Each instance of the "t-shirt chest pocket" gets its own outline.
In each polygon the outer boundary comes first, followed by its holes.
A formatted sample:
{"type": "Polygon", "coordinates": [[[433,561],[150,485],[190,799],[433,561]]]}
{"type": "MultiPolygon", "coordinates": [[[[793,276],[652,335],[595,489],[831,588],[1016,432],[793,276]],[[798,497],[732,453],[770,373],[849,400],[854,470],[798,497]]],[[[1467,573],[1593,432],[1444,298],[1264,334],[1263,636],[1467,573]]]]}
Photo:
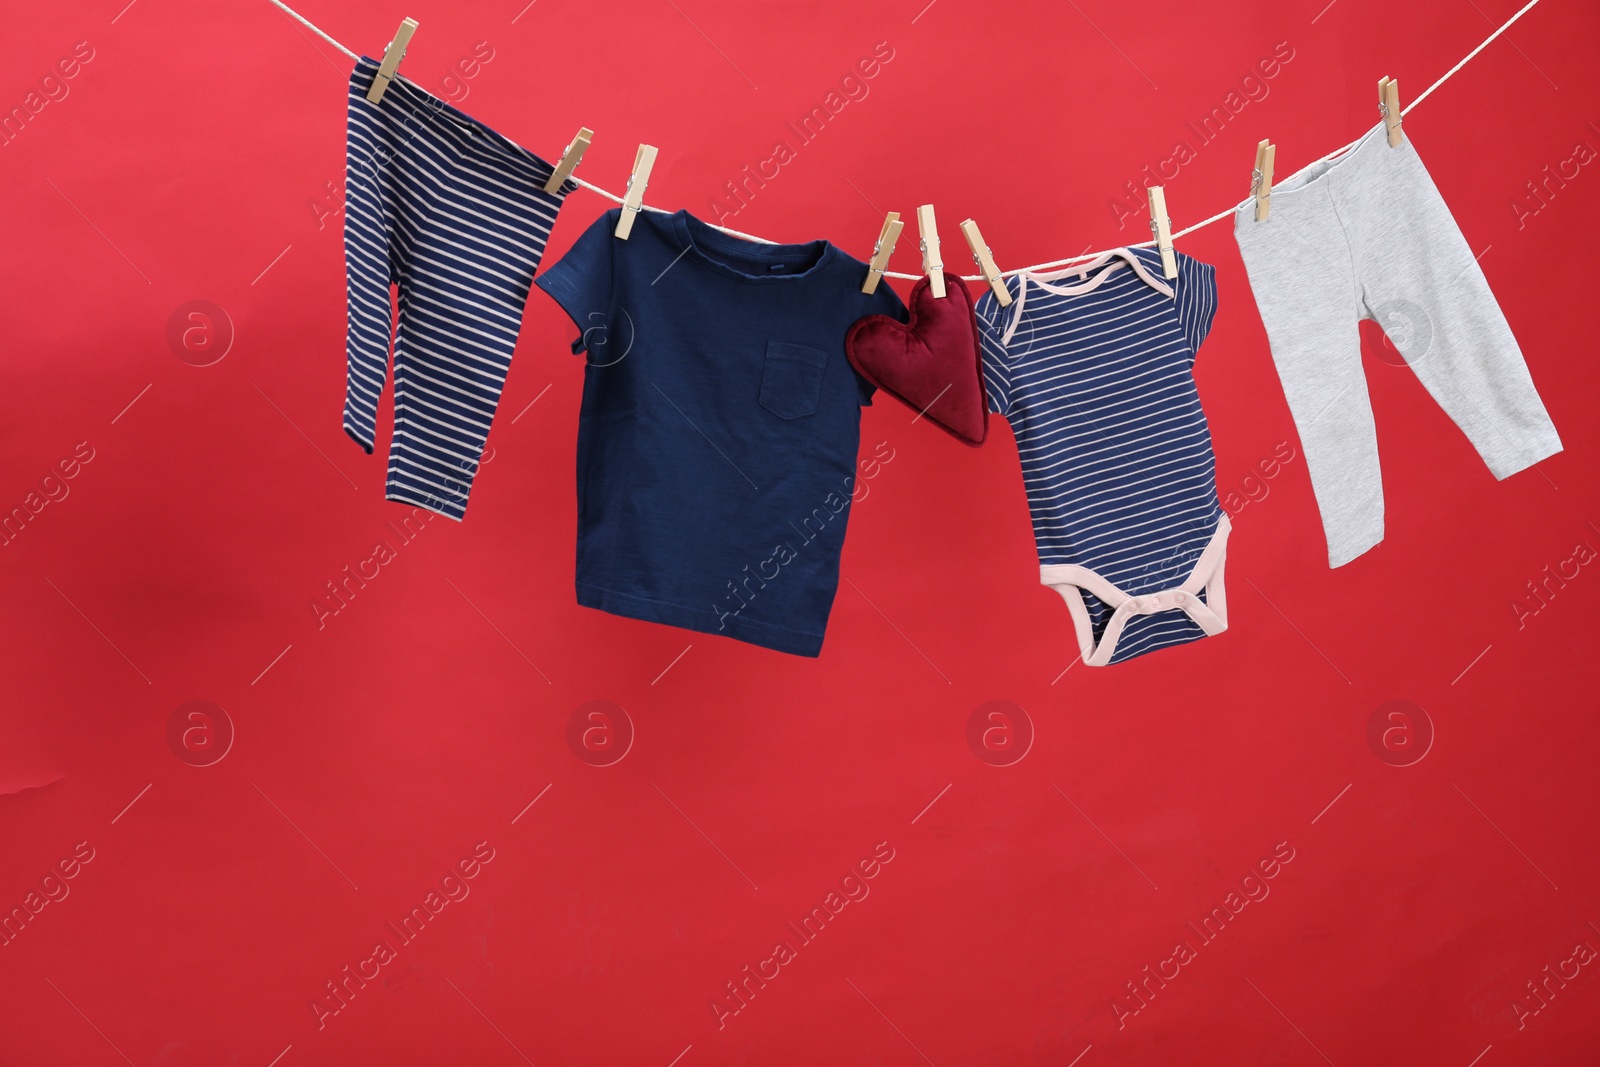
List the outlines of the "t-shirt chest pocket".
{"type": "Polygon", "coordinates": [[[768,341],[759,393],[759,403],[778,417],[791,420],[813,415],[818,405],[824,373],[829,357],[826,351],[811,346],[779,341],[768,341]]]}

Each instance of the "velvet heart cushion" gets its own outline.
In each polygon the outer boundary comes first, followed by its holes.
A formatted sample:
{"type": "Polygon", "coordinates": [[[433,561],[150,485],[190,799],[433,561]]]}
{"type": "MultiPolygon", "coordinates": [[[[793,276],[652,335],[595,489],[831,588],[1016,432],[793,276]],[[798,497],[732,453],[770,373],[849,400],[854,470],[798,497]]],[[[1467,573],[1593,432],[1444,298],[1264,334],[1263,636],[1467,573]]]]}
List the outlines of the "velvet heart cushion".
{"type": "Polygon", "coordinates": [[[850,363],[866,380],[914,409],[963,442],[975,447],[985,442],[988,424],[988,403],[981,368],[981,355],[973,298],[961,278],[945,272],[946,297],[934,297],[926,275],[914,285],[909,303],[909,322],[903,323],[883,314],[868,315],[854,323],[846,336],[846,350],[850,363]]]}

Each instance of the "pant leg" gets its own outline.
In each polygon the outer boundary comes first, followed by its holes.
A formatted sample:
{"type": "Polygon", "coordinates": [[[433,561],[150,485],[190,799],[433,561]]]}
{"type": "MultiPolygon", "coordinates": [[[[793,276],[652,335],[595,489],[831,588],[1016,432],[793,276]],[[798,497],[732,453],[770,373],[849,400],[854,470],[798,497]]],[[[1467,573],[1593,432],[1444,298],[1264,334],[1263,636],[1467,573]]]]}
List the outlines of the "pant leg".
{"type": "Polygon", "coordinates": [[[1563,446],[1531,379],[1524,357],[1474,255],[1408,137],[1398,146],[1376,145],[1365,158],[1360,189],[1341,188],[1343,194],[1360,197],[1358,233],[1353,243],[1366,318],[1374,318],[1384,329],[1428,391],[1468,437],[1496,478],[1504,478],[1560,451],[1563,446]]]}
{"type": "Polygon", "coordinates": [[[1325,533],[1330,567],[1340,567],[1377,544],[1383,537],[1383,495],[1375,429],[1361,358],[1358,324],[1361,311],[1345,237],[1322,184],[1313,184],[1284,195],[1274,194],[1270,218],[1258,223],[1249,204],[1235,214],[1235,233],[1288,405],[1298,432],[1325,533]]]}
{"type": "Polygon", "coordinates": [[[517,341],[526,300],[562,195],[542,192],[551,170],[543,161],[510,159],[469,140],[444,143],[426,160],[448,176],[435,180],[421,167],[410,200],[427,205],[410,246],[400,290],[399,328],[395,348],[395,432],[391,444],[385,497],[416,504],[458,520],[462,518],[517,341]]]}
{"type": "Polygon", "coordinates": [[[370,454],[374,449],[377,407],[387,378],[391,337],[390,283],[396,278],[395,242],[398,207],[389,169],[394,151],[386,114],[364,99],[375,69],[359,63],[352,74],[349,88],[344,246],[347,278],[347,386],[342,424],[347,434],[370,454]]]}

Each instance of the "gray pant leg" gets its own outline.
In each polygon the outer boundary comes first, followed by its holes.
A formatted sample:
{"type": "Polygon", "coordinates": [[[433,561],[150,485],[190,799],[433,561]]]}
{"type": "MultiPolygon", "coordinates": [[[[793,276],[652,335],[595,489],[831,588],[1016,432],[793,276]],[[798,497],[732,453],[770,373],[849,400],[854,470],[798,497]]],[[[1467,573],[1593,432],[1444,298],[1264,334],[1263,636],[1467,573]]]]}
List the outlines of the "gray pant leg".
{"type": "Polygon", "coordinates": [[[1524,357],[1474,255],[1408,137],[1398,146],[1379,145],[1361,161],[1371,165],[1359,187],[1352,183],[1335,188],[1341,205],[1348,196],[1354,219],[1352,240],[1365,316],[1378,321],[1424,386],[1470,440],[1496,478],[1504,478],[1562,450],[1562,444],[1531,379],[1524,357]]]}
{"type": "Polygon", "coordinates": [[[1330,567],[1340,567],[1377,544],[1383,538],[1383,496],[1375,428],[1361,359],[1358,323],[1361,311],[1355,277],[1340,227],[1324,187],[1314,185],[1274,197],[1269,219],[1257,223],[1250,205],[1235,214],[1235,233],[1287,402],[1298,432],[1325,533],[1330,567]]]}

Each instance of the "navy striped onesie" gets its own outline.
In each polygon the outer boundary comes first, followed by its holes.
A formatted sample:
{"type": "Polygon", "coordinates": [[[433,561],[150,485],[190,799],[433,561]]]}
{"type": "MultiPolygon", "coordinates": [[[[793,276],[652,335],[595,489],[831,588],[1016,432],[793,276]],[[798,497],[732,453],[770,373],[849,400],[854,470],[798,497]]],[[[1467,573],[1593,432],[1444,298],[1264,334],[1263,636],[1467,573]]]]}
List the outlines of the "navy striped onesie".
{"type": "Polygon", "coordinates": [[[1229,522],[1217,499],[1211,438],[1191,371],[1197,350],[1210,328],[1216,301],[1214,268],[1177,252],[1178,277],[1170,283],[1162,277],[1159,252],[1134,248],[1098,268],[1008,277],[1013,303],[1003,309],[990,291],[976,304],[990,410],[1007,417],[1016,437],[1044,583],[1062,595],[1072,616],[1083,662],[1099,667],[1226,629],[1223,565],[1229,522]]]}
{"type": "Polygon", "coordinates": [[[518,145],[410,82],[395,79],[377,106],[365,99],[379,64],[364,56],[351,74],[349,87],[345,240],[348,294],[347,381],[343,428],[370,454],[374,449],[378,400],[384,388],[391,340],[391,285],[398,286],[398,328],[394,335],[394,432],[390,445],[385,497],[461,520],[517,339],[530,286],[559,207],[577,185],[567,180],[554,195],[542,191],[554,168],[518,145]]]}

